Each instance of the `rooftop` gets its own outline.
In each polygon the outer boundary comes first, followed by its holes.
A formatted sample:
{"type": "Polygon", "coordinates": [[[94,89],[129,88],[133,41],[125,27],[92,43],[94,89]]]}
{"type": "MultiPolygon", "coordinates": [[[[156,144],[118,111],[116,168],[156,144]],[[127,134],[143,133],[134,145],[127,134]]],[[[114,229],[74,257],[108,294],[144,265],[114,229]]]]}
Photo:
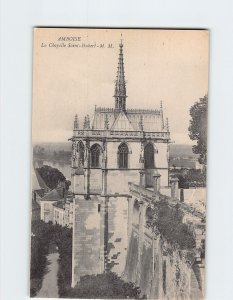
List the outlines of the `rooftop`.
{"type": "Polygon", "coordinates": [[[53,203],[53,206],[58,207],[56,208],[64,209],[65,202],[63,200],[59,200],[61,201],[57,201],[56,203],[53,203]]]}
{"type": "Polygon", "coordinates": [[[42,201],[58,201],[62,199],[63,199],[61,195],[60,195],[56,189],[53,189],[53,190],[46,194],[41,200],[42,201]]]}

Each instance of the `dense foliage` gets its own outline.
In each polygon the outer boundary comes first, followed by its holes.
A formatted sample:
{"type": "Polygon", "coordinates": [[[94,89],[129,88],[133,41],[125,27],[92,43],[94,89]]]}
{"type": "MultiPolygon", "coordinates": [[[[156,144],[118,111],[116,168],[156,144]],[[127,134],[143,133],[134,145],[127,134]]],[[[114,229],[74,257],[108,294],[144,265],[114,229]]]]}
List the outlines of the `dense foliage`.
{"type": "Polygon", "coordinates": [[[202,187],[206,187],[206,173],[201,171],[200,169],[188,169],[182,168],[184,169],[171,169],[170,171],[170,175],[173,176],[177,177],[179,180],[179,188],[183,188],[202,187]]]}
{"type": "Polygon", "coordinates": [[[132,283],[128,283],[124,281],[114,273],[108,272],[109,273],[94,275],[87,275],[80,278],[80,282],[72,289],[69,292],[66,296],[68,298],[73,298],[102,299],[100,298],[107,299],[144,299],[140,297],[140,289],[132,283]]]}
{"type": "Polygon", "coordinates": [[[72,229],[71,229],[64,227],[60,227],[59,233],[56,238],[56,243],[58,247],[59,256],[59,260],[58,281],[58,289],[59,295],[60,297],[64,297],[70,289],[71,288],[72,272],[72,229]]]}
{"type": "Polygon", "coordinates": [[[48,264],[46,256],[48,255],[50,247],[55,244],[58,248],[59,256],[58,285],[59,289],[59,295],[62,296],[66,290],[70,288],[71,284],[71,271],[72,249],[72,230],[66,227],[62,227],[59,225],[54,225],[50,222],[46,223],[40,220],[32,221],[32,225],[31,232],[32,230],[31,247],[31,297],[36,296],[37,291],[40,289],[43,277],[46,272],[46,268],[48,264]]]}
{"type": "Polygon", "coordinates": [[[58,284],[59,296],[65,298],[108,298],[121,299],[125,298],[134,299],[140,299],[140,289],[133,284],[125,282],[114,273],[110,272],[105,274],[93,275],[81,277],[80,281],[75,288],[71,288],[72,262],[72,230],[66,227],[62,227],[59,225],[54,225],[50,222],[46,223],[42,221],[33,221],[32,224],[31,260],[31,297],[35,297],[38,290],[40,289],[43,277],[46,272],[46,267],[48,264],[46,257],[48,255],[50,246],[55,245],[58,247],[59,257],[58,284]]]}
{"type": "Polygon", "coordinates": [[[207,118],[208,100],[208,96],[206,95],[202,98],[200,98],[199,102],[196,102],[190,109],[190,115],[191,117],[189,129],[189,135],[191,139],[197,141],[197,143],[193,148],[193,152],[197,154],[199,154],[199,162],[204,165],[206,166],[207,162],[207,118]]]}
{"type": "Polygon", "coordinates": [[[48,263],[46,256],[48,255],[49,249],[50,237],[48,234],[49,225],[45,223],[42,221],[33,221],[32,224],[31,230],[32,234],[31,239],[31,255],[30,276],[31,282],[30,287],[30,291],[31,297],[36,296],[37,291],[41,288],[42,281],[43,277],[46,272],[46,267],[48,263]]]}
{"type": "Polygon", "coordinates": [[[49,188],[52,189],[56,188],[59,182],[65,182],[66,189],[68,190],[70,185],[70,181],[68,180],[66,180],[65,176],[57,169],[50,166],[45,165],[40,168],[37,168],[37,170],[44,181],[49,188]]]}
{"type": "Polygon", "coordinates": [[[151,214],[151,219],[148,221],[148,225],[157,228],[162,235],[172,244],[177,244],[181,250],[186,250],[191,249],[195,247],[195,239],[193,233],[189,229],[187,224],[182,223],[183,214],[179,207],[179,203],[175,207],[171,207],[166,201],[160,201],[162,202],[156,203],[155,214],[151,214]]]}

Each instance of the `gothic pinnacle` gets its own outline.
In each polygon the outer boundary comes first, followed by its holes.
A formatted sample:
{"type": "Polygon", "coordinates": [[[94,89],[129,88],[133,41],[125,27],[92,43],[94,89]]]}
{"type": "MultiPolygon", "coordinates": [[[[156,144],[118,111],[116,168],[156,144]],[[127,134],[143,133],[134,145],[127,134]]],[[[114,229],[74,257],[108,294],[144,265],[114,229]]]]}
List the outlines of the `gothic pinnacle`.
{"type": "Polygon", "coordinates": [[[166,118],[166,127],[168,133],[169,131],[169,125],[168,118],[166,118]]]}
{"type": "Polygon", "coordinates": [[[116,80],[115,85],[115,91],[114,95],[115,101],[115,109],[119,111],[126,111],[126,97],[127,99],[126,90],[126,84],[124,72],[124,68],[123,51],[123,46],[122,39],[119,45],[119,54],[118,63],[116,80]]]}
{"type": "Polygon", "coordinates": [[[78,117],[76,113],[74,120],[74,129],[78,129],[79,127],[78,121],[78,117]]]}
{"type": "Polygon", "coordinates": [[[163,110],[163,103],[161,99],[160,104],[160,110],[163,110]]]}
{"type": "Polygon", "coordinates": [[[163,111],[163,103],[161,99],[160,103],[160,107],[161,121],[162,129],[164,129],[164,124],[163,111]]]}

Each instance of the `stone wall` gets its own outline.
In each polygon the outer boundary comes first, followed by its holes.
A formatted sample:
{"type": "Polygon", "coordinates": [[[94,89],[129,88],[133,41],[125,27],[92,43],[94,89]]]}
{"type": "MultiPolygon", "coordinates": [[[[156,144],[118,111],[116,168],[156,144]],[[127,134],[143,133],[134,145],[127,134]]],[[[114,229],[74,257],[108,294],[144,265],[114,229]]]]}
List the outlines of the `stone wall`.
{"type": "Polygon", "coordinates": [[[128,222],[128,202],[126,197],[115,197],[117,198],[110,197],[108,201],[108,222],[106,230],[108,231],[106,254],[107,263],[106,264],[106,269],[112,271],[116,273],[120,276],[124,270],[126,261],[127,248],[128,244],[127,226],[128,222]]]}
{"type": "Polygon", "coordinates": [[[72,265],[72,286],[74,286],[80,278],[81,276],[100,273],[103,271],[104,263],[104,245],[103,241],[104,231],[104,227],[101,221],[101,214],[103,214],[103,208],[101,211],[101,204],[98,197],[94,196],[89,200],[85,200],[83,196],[79,196],[74,199],[74,212],[75,216],[73,226],[73,238],[72,265]]]}
{"type": "Polygon", "coordinates": [[[92,196],[87,200],[82,196],[80,195],[75,197],[74,206],[73,242],[72,261],[72,286],[74,286],[79,280],[81,276],[102,273],[106,270],[110,270],[121,276],[125,266],[128,241],[128,204],[127,197],[101,197],[100,195],[92,196]]]}
{"type": "Polygon", "coordinates": [[[143,237],[139,235],[139,230],[133,226],[127,255],[126,265],[124,273],[124,279],[135,283],[141,289],[142,295],[146,295],[148,299],[199,299],[203,299],[204,293],[203,271],[197,263],[192,265],[187,262],[187,256],[182,252],[176,249],[175,249],[160,236],[156,236],[149,232],[148,230],[143,233],[143,237]]]}
{"type": "Polygon", "coordinates": [[[55,201],[41,201],[41,220],[43,220],[45,222],[53,221],[53,203],[57,202],[55,201]]]}
{"type": "Polygon", "coordinates": [[[108,170],[107,177],[107,193],[110,194],[117,193],[124,194],[128,194],[129,192],[128,182],[133,181],[133,182],[137,182],[139,181],[139,177],[138,170],[108,170]]]}
{"type": "MultiPolygon", "coordinates": [[[[126,263],[125,269],[122,277],[127,281],[131,281],[140,287],[142,294],[147,296],[148,299],[203,299],[204,295],[204,265],[201,259],[197,260],[196,255],[196,249],[201,248],[197,244],[195,249],[185,250],[180,250],[179,246],[169,242],[159,232],[156,228],[152,230],[148,222],[150,206],[153,205],[150,199],[142,199],[140,194],[138,198],[132,197],[129,202],[129,216],[128,233],[129,239],[126,263]]],[[[204,233],[200,232],[203,239],[204,233]]],[[[135,189],[134,193],[138,192],[135,189]]]]}

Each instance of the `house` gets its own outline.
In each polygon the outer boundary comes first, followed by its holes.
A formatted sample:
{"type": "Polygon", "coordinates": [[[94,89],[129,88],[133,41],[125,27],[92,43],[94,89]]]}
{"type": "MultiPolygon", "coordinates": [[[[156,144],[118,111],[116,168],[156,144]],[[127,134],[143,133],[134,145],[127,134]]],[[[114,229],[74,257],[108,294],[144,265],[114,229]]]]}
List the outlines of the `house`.
{"type": "Polygon", "coordinates": [[[45,195],[40,201],[41,207],[41,220],[45,221],[46,222],[52,221],[52,223],[54,219],[53,214],[54,207],[53,204],[56,203],[61,200],[64,200],[63,196],[56,190],[58,189],[53,189],[53,190],[46,194],[45,195]]]}

